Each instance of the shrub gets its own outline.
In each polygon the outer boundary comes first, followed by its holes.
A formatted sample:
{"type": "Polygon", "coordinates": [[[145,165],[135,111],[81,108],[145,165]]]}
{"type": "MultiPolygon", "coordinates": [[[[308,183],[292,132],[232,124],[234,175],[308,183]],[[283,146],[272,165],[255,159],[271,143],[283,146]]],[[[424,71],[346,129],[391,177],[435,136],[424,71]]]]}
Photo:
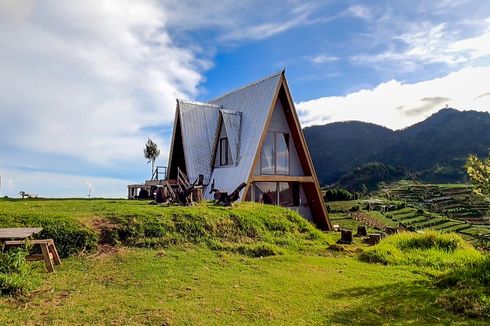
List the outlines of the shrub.
{"type": "Polygon", "coordinates": [[[53,239],[57,248],[58,252],[61,257],[66,257],[80,252],[91,251],[96,248],[98,240],[97,235],[93,231],[73,223],[65,222],[60,222],[57,224],[51,223],[43,225],[43,230],[35,237],[45,239],[53,239]]]}
{"type": "Polygon", "coordinates": [[[472,247],[458,235],[453,233],[448,233],[442,234],[435,231],[431,231],[424,233],[411,233],[407,232],[390,236],[384,239],[377,245],[366,249],[360,254],[359,258],[363,261],[377,263],[399,265],[411,265],[428,267],[442,269],[463,266],[467,266],[478,262],[482,257],[481,253],[472,247]]]}
{"type": "Polygon", "coordinates": [[[437,302],[447,309],[457,313],[464,314],[473,317],[480,317],[490,319],[490,256],[488,253],[486,257],[473,264],[469,264],[466,266],[461,266],[439,277],[435,283],[438,287],[444,288],[443,292],[439,297],[437,302]]]}
{"type": "Polygon", "coordinates": [[[329,201],[346,201],[354,199],[354,197],[352,193],[344,189],[327,189],[324,196],[324,200],[329,201]]]}
{"type": "Polygon", "coordinates": [[[28,290],[33,286],[33,282],[31,270],[26,260],[27,251],[21,248],[17,248],[4,253],[0,253],[0,294],[4,295],[7,294],[21,294],[28,290]]]}

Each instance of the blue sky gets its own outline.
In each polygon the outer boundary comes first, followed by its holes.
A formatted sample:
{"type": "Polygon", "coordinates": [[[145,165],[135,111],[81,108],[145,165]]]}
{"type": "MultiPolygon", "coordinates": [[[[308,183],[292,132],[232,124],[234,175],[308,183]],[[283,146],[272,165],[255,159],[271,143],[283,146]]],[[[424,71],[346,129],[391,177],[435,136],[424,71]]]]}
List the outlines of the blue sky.
{"type": "Polygon", "coordinates": [[[163,151],[158,164],[166,165],[176,97],[204,101],[286,67],[285,69],[303,126],[348,120],[368,121],[395,129],[402,128],[422,120],[446,105],[463,110],[490,111],[490,2],[463,0],[419,1],[245,1],[218,0],[211,2],[188,0],[144,1],[116,0],[93,0],[80,2],[19,0],[0,2],[0,175],[2,179],[0,194],[14,196],[21,190],[49,197],[85,196],[91,187],[93,196],[116,197],[125,196],[126,184],[144,181],[151,169],[142,156],[142,148],[148,136],[157,141],[163,151]]]}

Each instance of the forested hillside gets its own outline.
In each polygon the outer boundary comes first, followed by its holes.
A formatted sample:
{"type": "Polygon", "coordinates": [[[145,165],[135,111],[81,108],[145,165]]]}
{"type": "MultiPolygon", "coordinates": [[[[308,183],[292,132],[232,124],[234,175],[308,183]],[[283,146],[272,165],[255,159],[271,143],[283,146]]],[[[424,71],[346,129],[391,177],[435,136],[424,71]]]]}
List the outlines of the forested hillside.
{"type": "Polygon", "coordinates": [[[377,162],[392,166],[399,172],[402,169],[424,181],[439,182],[454,182],[463,181],[465,177],[463,166],[466,157],[471,153],[481,156],[486,156],[490,147],[490,114],[486,112],[468,111],[460,111],[453,109],[443,109],[423,121],[405,129],[395,131],[374,124],[355,121],[341,122],[305,128],[304,131],[321,184],[326,185],[337,182],[341,177],[368,163],[377,162]]]}

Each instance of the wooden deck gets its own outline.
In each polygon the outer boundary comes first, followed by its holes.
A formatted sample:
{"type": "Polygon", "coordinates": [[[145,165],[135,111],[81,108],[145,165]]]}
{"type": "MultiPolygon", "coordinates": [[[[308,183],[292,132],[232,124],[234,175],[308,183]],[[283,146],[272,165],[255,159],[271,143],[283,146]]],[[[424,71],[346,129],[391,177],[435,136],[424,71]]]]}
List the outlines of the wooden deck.
{"type": "Polygon", "coordinates": [[[162,187],[167,185],[172,186],[176,186],[177,184],[177,180],[148,180],[143,184],[132,184],[127,186],[128,188],[128,199],[138,199],[139,193],[143,189],[147,191],[151,196],[151,191],[158,187],[162,187]]]}

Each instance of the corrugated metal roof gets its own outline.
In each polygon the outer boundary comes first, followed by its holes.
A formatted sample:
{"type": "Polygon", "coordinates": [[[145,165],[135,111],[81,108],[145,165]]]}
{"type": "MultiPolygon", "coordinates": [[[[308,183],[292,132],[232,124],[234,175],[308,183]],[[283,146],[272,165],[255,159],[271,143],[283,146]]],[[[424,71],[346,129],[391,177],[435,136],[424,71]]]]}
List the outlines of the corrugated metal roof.
{"type": "Polygon", "coordinates": [[[241,134],[241,125],[242,111],[233,111],[221,109],[220,111],[222,115],[222,119],[225,127],[228,140],[231,151],[232,159],[235,165],[238,165],[239,161],[240,138],[241,134]]]}
{"type": "MultiPolygon", "coordinates": [[[[282,71],[229,93],[211,101],[209,103],[220,106],[224,109],[232,111],[242,111],[241,126],[241,134],[238,155],[239,159],[237,165],[224,167],[214,168],[210,179],[215,181],[215,188],[229,192],[233,191],[240,183],[247,181],[249,175],[252,168],[253,161],[257,152],[260,139],[274,95],[282,74],[282,71]]],[[[205,195],[208,199],[212,196],[206,191],[205,195]]]]}
{"type": "Polygon", "coordinates": [[[219,112],[220,106],[207,103],[203,103],[178,100],[178,106],[180,122],[182,130],[182,137],[188,177],[191,183],[198,178],[199,174],[204,174],[205,183],[208,183],[212,173],[211,169],[212,165],[214,144],[216,139],[219,119],[219,112]]]}

